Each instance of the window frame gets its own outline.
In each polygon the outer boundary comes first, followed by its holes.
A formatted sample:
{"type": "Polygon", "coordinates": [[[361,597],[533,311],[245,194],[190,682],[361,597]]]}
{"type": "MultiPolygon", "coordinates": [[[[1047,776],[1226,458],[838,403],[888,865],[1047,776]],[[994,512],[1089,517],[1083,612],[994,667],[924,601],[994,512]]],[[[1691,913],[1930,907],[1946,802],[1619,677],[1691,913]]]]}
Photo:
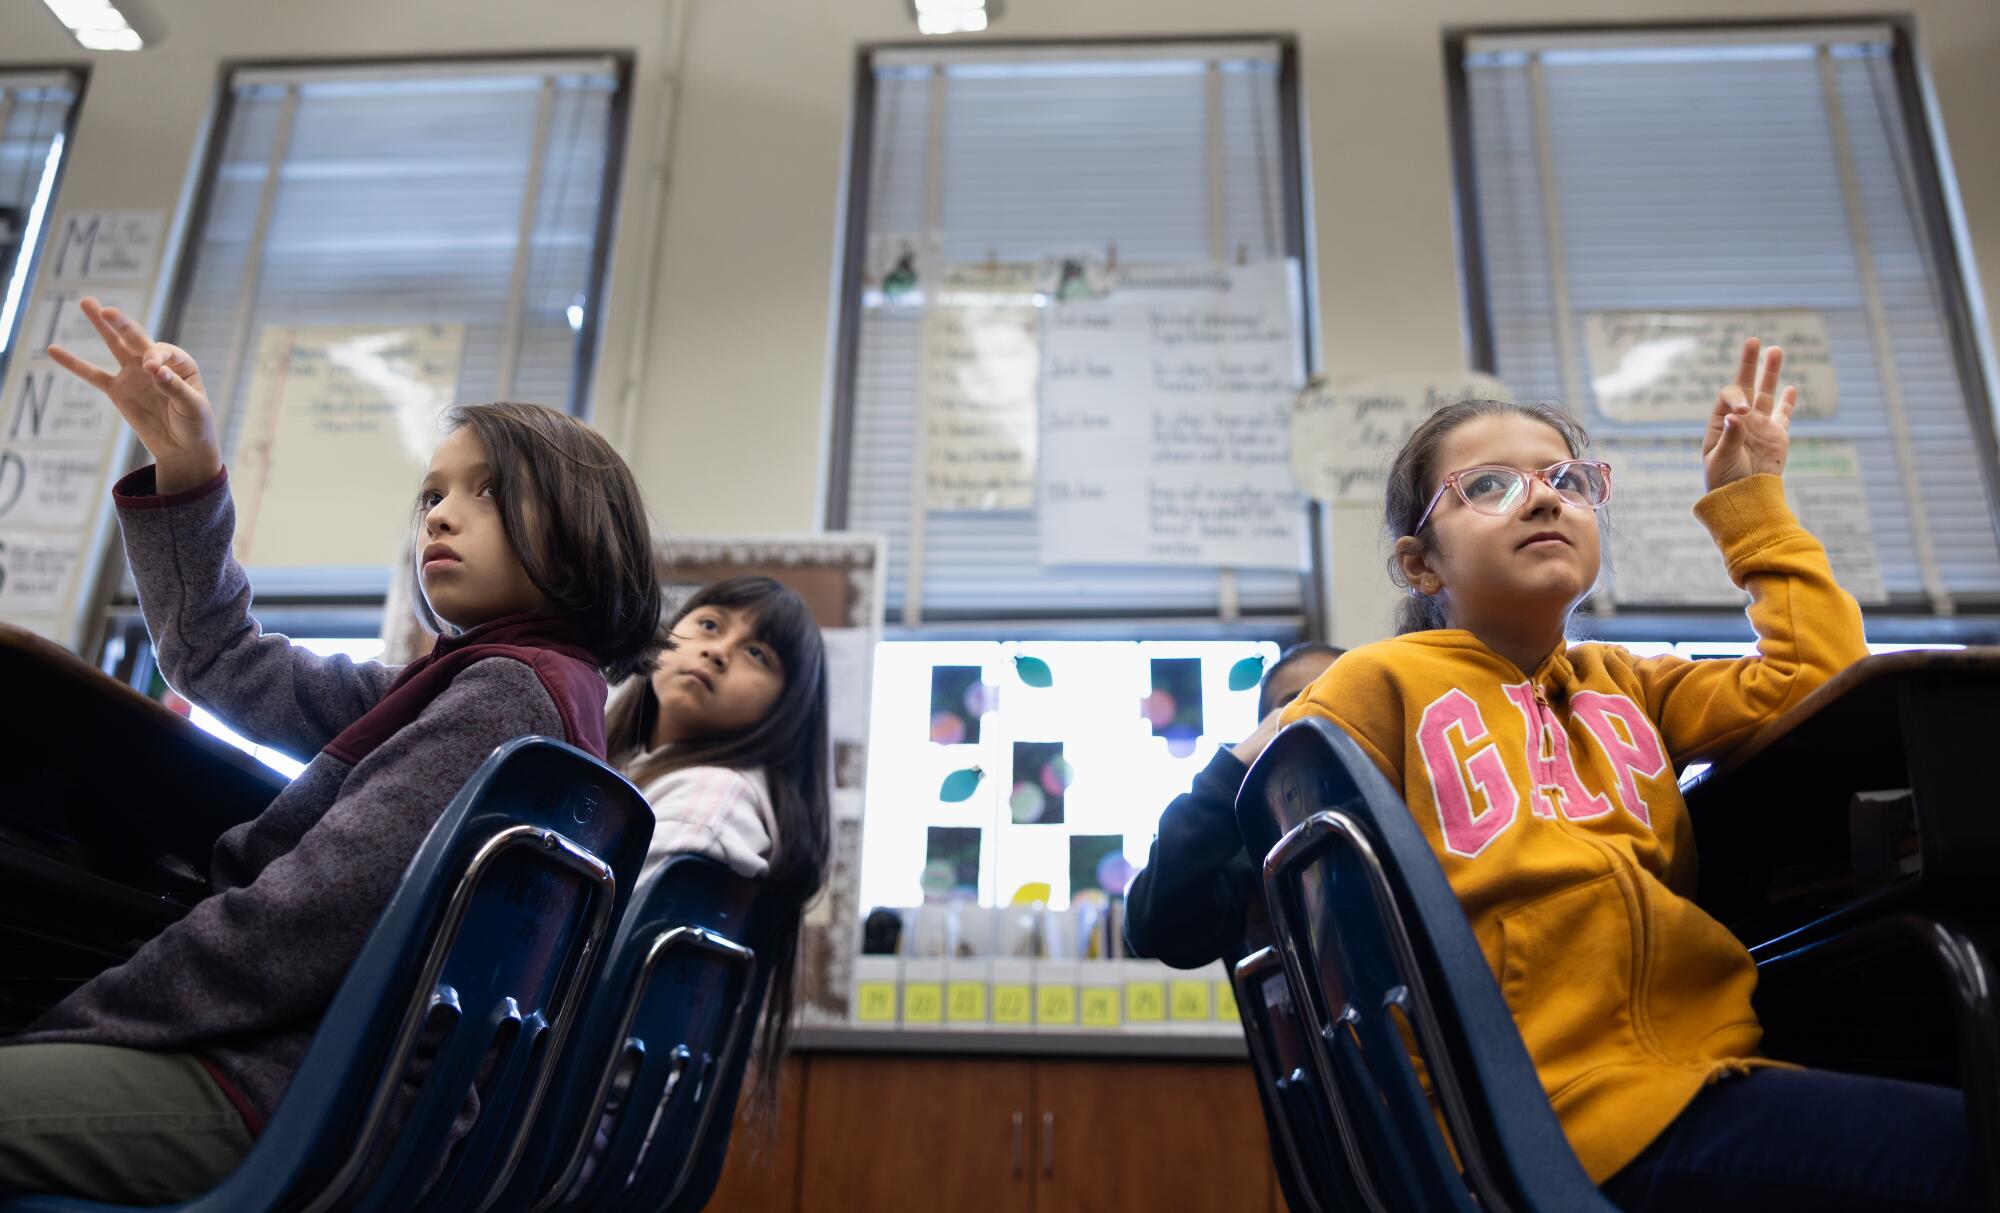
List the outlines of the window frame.
{"type": "Polygon", "coordinates": [[[13,363],[13,357],[26,326],[49,229],[47,219],[58,211],[62,186],[72,160],[75,135],[89,89],[91,71],[88,63],[62,63],[16,65],[0,63],[0,80],[9,77],[57,77],[67,75],[73,81],[74,93],[60,132],[64,150],[57,164],[53,180],[49,182],[44,223],[34,247],[23,247],[16,258],[12,272],[0,278],[0,306],[4,306],[4,299],[9,281],[18,274],[22,285],[15,314],[9,318],[10,329],[0,333],[0,384],[6,381],[13,363]]]}
{"type": "MultiPolygon", "coordinates": [[[[937,54],[937,43],[899,40],[857,46],[838,214],[832,355],[825,432],[823,530],[848,530],[862,311],[862,280],[866,262],[876,113],[875,57],[885,53],[937,54]]],[[[1044,639],[1271,639],[1281,644],[1327,637],[1324,505],[1307,497],[1303,537],[1307,550],[1298,612],[1220,614],[1114,611],[961,616],[925,610],[921,625],[904,623],[900,609],[889,611],[884,640],[973,639],[995,636],[1044,639]]],[[[978,52],[1132,50],[1179,47],[1275,46],[1277,53],[1277,133],[1284,255],[1301,265],[1299,332],[1308,378],[1321,370],[1313,257],[1296,38],[1282,33],[1217,36],[979,40],[978,52]]]]}
{"type": "MultiPolygon", "coordinates": [[[[1496,354],[1472,126],[1471,90],[1465,62],[1469,43],[1478,38],[1598,35],[1638,40],[1653,35],[1714,31],[1732,34],[1770,33],[1775,40],[1800,31],[1866,26],[1887,28],[1901,124],[1910,155],[1921,237],[1934,272],[1972,433],[1981,446],[1987,510],[2000,529],[2000,444],[1992,386],[1985,376],[1979,335],[1933,131],[1938,125],[1927,101],[1908,16],[1837,19],[1729,20],[1460,26],[1446,29],[1443,44],[1460,280],[1468,355],[1472,369],[1495,374],[1496,354]]],[[[1602,615],[1587,600],[1578,616],[1579,629],[1594,639],[1613,640],[1674,635],[1688,641],[1734,639],[1748,632],[1741,611],[1702,606],[1653,608],[1602,615]]],[[[1865,612],[1871,642],[2000,643],[2000,609],[1983,604],[1968,614],[1940,615],[1933,605],[1924,609],[1874,607],[1865,612]]]]}
{"type": "MultiPolygon", "coordinates": [[[[398,69],[456,65],[495,66],[563,59],[601,59],[612,62],[616,83],[610,102],[605,173],[589,271],[585,280],[585,318],[576,335],[578,355],[565,408],[571,415],[588,420],[596,366],[602,343],[602,318],[608,282],[610,247],[615,229],[629,140],[634,58],[632,50],[553,49],[489,54],[350,57],[331,59],[249,59],[224,62],[217,71],[217,105],[207,125],[199,173],[184,229],[190,242],[198,240],[210,215],[237,101],[234,81],[241,74],[267,72],[398,69]]],[[[184,248],[176,262],[158,326],[162,341],[176,341],[193,285],[197,259],[184,248]]]]}

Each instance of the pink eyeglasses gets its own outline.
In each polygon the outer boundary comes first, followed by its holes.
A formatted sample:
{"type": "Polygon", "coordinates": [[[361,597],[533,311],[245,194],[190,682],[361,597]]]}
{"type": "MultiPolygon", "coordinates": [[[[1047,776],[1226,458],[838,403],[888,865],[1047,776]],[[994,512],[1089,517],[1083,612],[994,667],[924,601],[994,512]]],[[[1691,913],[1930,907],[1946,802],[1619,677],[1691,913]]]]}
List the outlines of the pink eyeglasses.
{"type": "Polygon", "coordinates": [[[1550,486],[1566,504],[1595,511],[1607,504],[1611,495],[1610,465],[1600,461],[1566,460],[1532,472],[1499,465],[1482,465],[1448,473],[1411,534],[1420,532],[1449,489],[1456,492],[1469,508],[1489,516],[1508,516],[1517,511],[1530,496],[1532,482],[1538,480],[1550,486]]]}

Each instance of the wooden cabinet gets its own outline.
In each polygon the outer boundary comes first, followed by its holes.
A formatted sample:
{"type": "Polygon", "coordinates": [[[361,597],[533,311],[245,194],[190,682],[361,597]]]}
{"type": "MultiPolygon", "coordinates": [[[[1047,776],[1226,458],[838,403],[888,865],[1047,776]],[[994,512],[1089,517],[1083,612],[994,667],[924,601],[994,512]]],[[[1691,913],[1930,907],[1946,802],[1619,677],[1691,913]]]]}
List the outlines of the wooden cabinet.
{"type": "Polygon", "coordinates": [[[1029,1213],[1035,1193],[1030,1135],[1033,1064],[960,1059],[822,1055],[811,1058],[806,1095],[806,1129],[801,1160],[799,1213],[846,1213],[853,1210],[932,1209],[959,1212],[1029,1213]]]}
{"type": "Polygon", "coordinates": [[[799,1056],[786,1059],[781,1068],[775,1125],[754,1106],[752,1094],[746,1087],[732,1130],[729,1153],[708,1209],[761,1213],[767,1210],[789,1210],[796,1207],[804,1118],[805,1060],[799,1056]]]}
{"type": "Polygon", "coordinates": [[[1122,1061],[1042,1061],[1034,1063],[1040,1154],[1035,1213],[1122,1213],[1127,1210],[1262,1210],[1270,1207],[1272,1183],[1266,1133],[1251,1075],[1245,1065],[1210,1062],[1122,1061]]]}
{"type": "Polygon", "coordinates": [[[727,1213],[843,1213],[850,1210],[937,1210],[953,1213],[1099,1213],[1136,1209],[1283,1210],[1270,1166],[1268,1143],[1248,1067],[1240,1062],[1088,1059],[1068,1060],[817,1053],[789,1063],[777,1138],[766,1145],[740,1116],[728,1163],[710,1209],[727,1213]]]}

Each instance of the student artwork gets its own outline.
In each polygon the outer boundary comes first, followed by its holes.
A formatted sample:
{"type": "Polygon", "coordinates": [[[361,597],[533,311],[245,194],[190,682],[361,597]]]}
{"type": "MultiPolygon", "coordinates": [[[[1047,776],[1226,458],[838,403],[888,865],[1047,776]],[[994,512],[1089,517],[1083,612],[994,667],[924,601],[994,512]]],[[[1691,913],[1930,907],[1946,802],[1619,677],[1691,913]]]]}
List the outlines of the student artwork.
{"type": "Polygon", "coordinates": [[[1178,759],[1194,753],[1196,742],[1204,730],[1201,664],[1199,658],[1155,658],[1151,662],[1152,691],[1141,703],[1141,713],[1149,722],[1154,736],[1165,738],[1169,752],[1178,759]]]}
{"type": "Polygon", "coordinates": [[[983,831],[976,827],[933,827],[928,828],[925,865],[921,877],[921,887],[927,902],[977,899],[983,831]]]}
{"type": "Polygon", "coordinates": [[[997,706],[997,690],[983,683],[983,670],[980,666],[940,665],[932,668],[931,688],[930,741],[940,745],[976,744],[980,741],[982,718],[997,706]]]}
{"type": "Polygon", "coordinates": [[[1093,891],[1108,897],[1122,897],[1136,871],[1124,854],[1124,835],[1072,835],[1069,840],[1070,895],[1073,902],[1080,894],[1093,891]]]}
{"type": "Polygon", "coordinates": [[[1063,753],[1063,742],[1014,742],[1013,787],[1009,800],[1012,821],[1016,824],[1056,824],[1065,821],[1065,794],[1072,779],[1072,771],[1063,753]]]}

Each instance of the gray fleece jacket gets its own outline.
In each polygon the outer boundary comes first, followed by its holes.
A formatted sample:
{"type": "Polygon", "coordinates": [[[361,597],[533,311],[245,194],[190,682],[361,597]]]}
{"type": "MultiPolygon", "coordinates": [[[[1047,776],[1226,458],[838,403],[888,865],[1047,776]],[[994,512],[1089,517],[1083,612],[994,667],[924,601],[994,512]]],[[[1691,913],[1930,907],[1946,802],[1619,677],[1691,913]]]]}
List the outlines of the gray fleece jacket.
{"type": "Polygon", "coordinates": [[[421,711],[352,764],[321,749],[384,699],[399,671],[378,663],[317,656],[261,630],[250,612],[251,592],[243,571],[230,554],[234,517],[225,474],[200,489],[170,496],[154,495],[150,468],[122,481],[115,492],[124,544],[161,669],[174,689],[255,740],[311,762],[259,816],[224,833],[214,847],[210,876],[215,892],[119,966],[88,982],[9,1043],[85,1042],[195,1053],[257,1130],[284,1093],[334,993],[431,826],[463,783],[496,746],[524,734],[544,734],[602,752],[602,681],[573,657],[533,648],[477,660],[459,671],[421,711]]]}

